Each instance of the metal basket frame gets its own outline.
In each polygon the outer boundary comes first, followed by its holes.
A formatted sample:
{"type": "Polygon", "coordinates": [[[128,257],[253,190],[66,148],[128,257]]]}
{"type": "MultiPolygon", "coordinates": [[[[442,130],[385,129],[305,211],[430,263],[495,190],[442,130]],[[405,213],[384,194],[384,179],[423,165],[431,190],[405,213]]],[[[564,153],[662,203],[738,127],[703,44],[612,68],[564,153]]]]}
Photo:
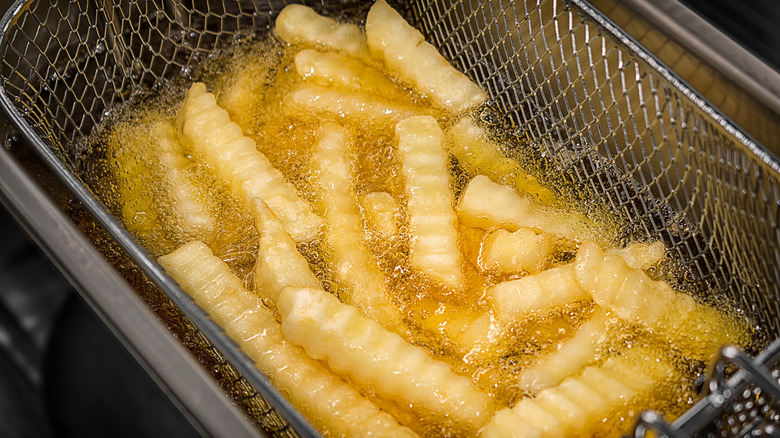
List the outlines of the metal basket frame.
{"type": "MultiPolygon", "coordinates": [[[[780,337],[780,252],[776,251],[780,210],[780,162],[663,64],[586,1],[435,0],[431,2],[413,1],[400,9],[450,61],[486,89],[494,103],[519,132],[531,139],[531,154],[547,163],[548,169],[568,176],[557,188],[565,194],[576,194],[581,186],[636,224],[624,238],[661,238],[697,281],[702,281],[752,315],[770,340],[780,337]]],[[[190,74],[192,67],[245,31],[266,30],[283,2],[208,3],[202,10],[187,2],[70,3],[18,0],[1,22],[0,104],[11,120],[73,194],[194,325],[228,358],[299,434],[315,437],[316,433],[212,321],[175,284],[95,196],[85,179],[90,163],[82,143],[113,105],[128,99],[140,89],[152,89],[171,77],[190,74]],[[93,88],[94,97],[78,87],[93,88]]],[[[702,409],[696,408],[676,422],[667,433],[700,431],[704,426],[702,409]]],[[[365,8],[365,2],[307,2],[326,15],[341,15],[344,8],[365,8]]],[[[778,347],[775,342],[756,359],[761,366],[775,363],[778,347]]],[[[639,429],[666,425],[644,416],[639,429]]],[[[728,390],[728,385],[716,385],[713,392],[728,390]]],[[[712,396],[701,402],[714,407],[712,396]]],[[[758,369],[757,380],[767,379],[758,369]]]]}

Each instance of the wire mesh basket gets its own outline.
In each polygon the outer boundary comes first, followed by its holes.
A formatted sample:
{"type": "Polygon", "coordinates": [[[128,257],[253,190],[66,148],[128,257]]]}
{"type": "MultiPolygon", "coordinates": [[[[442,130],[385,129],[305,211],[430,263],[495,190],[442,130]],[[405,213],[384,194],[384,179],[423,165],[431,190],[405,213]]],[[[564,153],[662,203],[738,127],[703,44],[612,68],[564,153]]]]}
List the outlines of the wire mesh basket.
{"type": "MultiPolygon", "coordinates": [[[[652,414],[643,415],[635,432],[639,437],[651,428],[669,436],[737,436],[758,431],[771,434],[778,417],[771,403],[779,400],[778,373],[766,370],[778,360],[778,344],[768,342],[780,336],[780,253],[777,249],[780,206],[779,162],[586,1],[415,0],[395,6],[458,68],[487,90],[496,112],[486,112],[486,118],[497,117],[530,140],[530,151],[543,166],[542,178],[568,196],[597,198],[614,212],[630,219],[625,238],[659,237],[688,270],[692,280],[705,283],[709,292],[726,297],[754,319],[764,340],[762,353],[755,360],[726,348],[709,384],[712,393],[671,426],[652,414]],[[727,382],[721,376],[727,361],[745,368],[727,382]]],[[[89,175],[96,158],[84,142],[114,106],[176,78],[188,77],[216,51],[248,35],[267,32],[286,1],[230,1],[198,3],[183,1],[78,2],[32,0],[17,2],[3,20],[0,52],[1,103],[15,124],[109,234],[165,293],[173,305],[166,307],[182,325],[178,330],[199,336],[198,349],[213,350],[232,364],[231,379],[241,382],[242,400],[256,400],[245,408],[268,431],[278,435],[316,433],[190,299],[172,283],[91,191],[89,175]]],[[[303,1],[325,16],[342,17],[365,13],[370,1],[303,1]]]]}

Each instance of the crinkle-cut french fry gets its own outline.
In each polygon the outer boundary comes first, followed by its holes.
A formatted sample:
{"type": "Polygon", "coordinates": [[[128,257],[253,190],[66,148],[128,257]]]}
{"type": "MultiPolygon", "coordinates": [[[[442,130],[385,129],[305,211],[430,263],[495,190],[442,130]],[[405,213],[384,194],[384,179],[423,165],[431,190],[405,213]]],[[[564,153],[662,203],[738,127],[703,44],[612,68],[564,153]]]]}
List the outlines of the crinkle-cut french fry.
{"type": "Polygon", "coordinates": [[[642,270],[630,268],[620,256],[607,254],[595,243],[585,243],[579,250],[576,257],[576,279],[600,307],[613,311],[620,317],[630,322],[643,325],[655,332],[689,356],[705,360],[711,359],[722,345],[729,343],[737,343],[746,336],[745,327],[736,320],[713,308],[698,303],[691,297],[685,294],[676,292],[668,283],[650,279],[642,270]]]}
{"type": "Polygon", "coordinates": [[[397,235],[398,231],[396,217],[400,212],[400,208],[392,195],[386,192],[373,192],[363,196],[363,204],[365,216],[370,227],[381,236],[386,239],[391,237],[397,235]]]}
{"type": "Polygon", "coordinates": [[[353,307],[339,302],[337,298],[320,289],[304,288],[286,288],[279,299],[278,305],[282,321],[282,330],[286,338],[302,346],[311,357],[326,361],[333,371],[344,376],[359,386],[371,390],[380,398],[393,401],[408,410],[420,414],[429,414],[440,421],[452,421],[456,426],[477,430],[485,421],[488,414],[488,397],[476,389],[469,378],[455,374],[448,365],[432,358],[427,351],[409,343],[398,335],[385,329],[379,324],[363,316],[353,307]]]}
{"type": "Polygon", "coordinates": [[[159,262],[170,276],[211,316],[255,363],[259,370],[265,374],[272,382],[321,433],[336,436],[416,436],[412,431],[399,425],[393,418],[366,399],[355,389],[333,374],[317,361],[310,358],[300,347],[285,340],[281,332],[281,328],[271,312],[260,304],[259,297],[245,289],[240,279],[233,274],[224,262],[212,254],[208,247],[199,241],[192,241],[169,254],[159,258],[159,262]]]}
{"type": "Polygon", "coordinates": [[[282,222],[289,233],[298,243],[312,240],[318,236],[323,220],[312,211],[310,205],[298,195],[295,187],[285,181],[283,176],[257,148],[255,142],[242,134],[241,128],[231,121],[227,111],[218,106],[214,95],[207,92],[204,83],[194,83],[190,89],[186,98],[179,111],[179,115],[183,138],[192,144],[194,150],[202,159],[215,168],[219,176],[229,183],[234,194],[242,198],[248,208],[253,208],[253,198],[261,198],[282,222]]]}
{"type": "Polygon", "coordinates": [[[499,410],[480,432],[480,436],[488,438],[499,437],[547,437],[594,436],[604,432],[604,423],[612,423],[611,427],[620,426],[616,422],[630,413],[637,401],[665,387],[675,374],[673,367],[666,362],[644,359],[642,351],[628,350],[621,355],[612,357],[600,366],[588,366],[580,375],[567,378],[557,386],[543,390],[534,398],[523,399],[512,407],[499,410]]]}
{"type": "Polygon", "coordinates": [[[483,103],[487,98],[485,92],[465,75],[449,64],[434,46],[424,41],[423,35],[408,23],[383,0],[379,0],[370,8],[366,21],[366,35],[371,55],[383,61],[387,68],[398,75],[402,81],[406,83],[423,95],[428,97],[437,105],[453,113],[459,113],[483,103]]]}
{"type": "Polygon", "coordinates": [[[212,241],[216,231],[216,220],[209,210],[205,198],[205,193],[194,184],[188,174],[189,163],[178,141],[175,127],[172,123],[165,121],[159,121],[151,126],[151,133],[159,139],[158,150],[160,163],[168,181],[168,186],[172,203],[169,210],[173,212],[176,221],[184,232],[192,236],[196,236],[206,241],[212,241]]]}
{"type": "Polygon", "coordinates": [[[443,133],[436,120],[430,116],[418,116],[405,119],[396,125],[395,132],[398,143],[398,152],[402,162],[402,174],[404,178],[410,239],[410,257],[412,267],[426,274],[450,288],[456,289],[462,286],[464,279],[461,269],[462,257],[458,247],[458,226],[457,217],[453,208],[453,195],[449,185],[450,177],[447,166],[447,155],[442,145],[444,139],[443,133]]]}
{"type": "Polygon", "coordinates": [[[490,298],[495,314],[503,322],[519,322],[527,318],[530,314],[546,312],[554,308],[581,301],[590,300],[591,294],[580,286],[577,281],[574,264],[568,264],[550,269],[518,279],[505,281],[489,288],[486,292],[490,298]]]}
{"type": "Polygon", "coordinates": [[[632,243],[623,248],[610,248],[606,250],[607,254],[620,256],[630,268],[643,270],[661,261],[665,256],[665,249],[664,244],[660,241],[656,241],[651,243],[640,243],[638,242],[632,243]]]}
{"type": "Polygon", "coordinates": [[[376,95],[392,101],[402,99],[408,100],[409,94],[379,70],[360,61],[335,53],[320,52],[312,49],[307,49],[299,52],[294,59],[296,70],[299,76],[305,80],[324,86],[333,86],[337,88],[376,95]]]}
{"type": "Polygon", "coordinates": [[[521,195],[511,187],[493,182],[486,175],[478,175],[471,180],[462,194],[458,204],[458,216],[465,225],[482,229],[501,228],[514,231],[522,227],[529,227],[547,233],[561,236],[571,240],[580,241],[592,240],[599,237],[597,232],[591,228],[589,223],[584,216],[555,210],[534,204],[530,199],[521,195]]]}
{"type": "Polygon", "coordinates": [[[489,232],[484,239],[482,247],[482,252],[480,260],[482,270],[492,270],[507,274],[516,273],[524,271],[533,274],[542,271],[552,256],[553,247],[550,235],[545,233],[537,234],[532,228],[521,228],[513,232],[502,229],[497,229],[489,232]]]}
{"type": "Polygon", "coordinates": [[[488,133],[474,122],[470,116],[464,116],[456,123],[447,129],[448,142],[446,143],[448,152],[453,155],[467,172],[473,175],[480,174],[485,175],[495,182],[513,186],[520,192],[528,195],[545,205],[551,205],[558,201],[553,191],[539,183],[537,179],[523,170],[517,161],[507,157],[500,151],[499,145],[490,140],[488,133]]]}
{"type": "Polygon", "coordinates": [[[304,44],[335,51],[365,60],[371,59],[366,41],[366,36],[355,24],[341,23],[327,17],[323,17],[307,6],[293,4],[285,7],[279,14],[275,23],[275,33],[278,38],[290,44],[304,44]]]}
{"type": "Polygon", "coordinates": [[[383,124],[393,123],[405,118],[419,114],[418,110],[411,107],[390,102],[374,96],[362,93],[339,90],[312,84],[301,84],[285,97],[284,107],[287,114],[304,118],[313,118],[317,120],[324,118],[333,120],[350,119],[383,124]]]}
{"type": "Polygon", "coordinates": [[[301,287],[321,287],[321,283],[311,270],[306,259],[298,251],[295,242],[278,219],[262,200],[255,199],[256,224],[259,233],[258,250],[258,258],[255,270],[255,285],[258,293],[275,305],[277,299],[283,288],[288,286],[301,287]]]}
{"type": "Polygon", "coordinates": [[[529,367],[522,370],[518,384],[519,388],[528,394],[535,394],[544,389],[555,386],[568,377],[577,374],[583,368],[596,360],[600,348],[608,341],[610,320],[602,309],[597,309],[591,317],[579,326],[573,336],[559,342],[557,350],[544,355],[535,363],[529,367]]]}
{"type": "Polygon", "coordinates": [[[368,317],[373,319],[393,331],[404,333],[399,313],[393,305],[377,263],[370,254],[363,242],[363,233],[356,193],[347,154],[350,141],[349,134],[343,127],[326,121],[320,126],[313,158],[319,170],[317,181],[322,192],[323,209],[328,226],[326,233],[326,240],[334,255],[333,266],[338,277],[349,289],[342,297],[347,303],[355,306],[368,317]]]}
{"type": "Polygon", "coordinates": [[[273,65],[277,62],[278,58],[272,54],[273,50],[260,50],[261,53],[239,53],[235,54],[229,71],[218,79],[215,92],[218,105],[228,111],[230,118],[240,126],[246,133],[252,129],[252,124],[256,119],[259,112],[264,110],[262,104],[270,79],[270,74],[273,65]]]}

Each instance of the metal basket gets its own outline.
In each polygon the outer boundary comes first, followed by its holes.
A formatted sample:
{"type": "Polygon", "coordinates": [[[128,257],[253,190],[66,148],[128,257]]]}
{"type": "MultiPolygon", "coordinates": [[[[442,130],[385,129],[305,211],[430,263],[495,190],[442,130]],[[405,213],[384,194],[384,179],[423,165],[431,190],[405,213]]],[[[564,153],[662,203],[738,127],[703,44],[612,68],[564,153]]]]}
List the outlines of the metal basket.
{"type": "MultiPolygon", "coordinates": [[[[414,0],[397,6],[452,63],[486,89],[497,112],[487,112],[531,140],[527,152],[543,166],[541,177],[569,196],[595,197],[631,222],[625,238],[660,237],[696,281],[705,282],[709,291],[726,297],[754,319],[766,340],[763,351],[754,361],[732,349],[726,349],[708,385],[712,393],[671,425],[651,414],[643,415],[635,432],[639,437],[651,428],[669,436],[729,436],[770,430],[777,417],[771,401],[780,401],[778,374],[766,370],[780,357],[780,344],[768,342],[780,336],[780,253],[777,249],[780,206],[780,162],[586,1],[532,0],[414,0]],[[725,361],[745,368],[728,381],[724,380],[725,361]]],[[[83,143],[113,106],[176,77],[187,77],[215,51],[249,34],[267,32],[286,1],[231,1],[196,3],[184,1],[76,2],[53,0],[19,1],[3,19],[0,47],[2,88],[0,102],[10,118],[91,214],[169,298],[182,330],[200,338],[197,346],[224,356],[242,376],[247,410],[266,430],[277,435],[316,433],[189,298],[168,277],[107,210],[90,188],[94,152],[83,143]]],[[[370,2],[304,1],[325,15],[340,17],[367,11],[370,2]]]]}

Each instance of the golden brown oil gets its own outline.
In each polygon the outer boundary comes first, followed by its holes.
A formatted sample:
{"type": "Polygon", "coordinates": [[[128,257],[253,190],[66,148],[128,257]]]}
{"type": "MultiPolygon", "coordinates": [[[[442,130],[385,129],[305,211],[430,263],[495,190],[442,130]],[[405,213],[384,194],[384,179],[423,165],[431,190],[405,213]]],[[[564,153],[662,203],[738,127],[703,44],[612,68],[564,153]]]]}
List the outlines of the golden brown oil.
{"type": "MultiPolygon", "coordinates": [[[[485,231],[461,226],[460,240],[466,284],[460,291],[446,290],[412,268],[409,261],[409,232],[405,219],[398,222],[399,233],[386,239],[372,234],[367,223],[365,245],[373,255],[386,278],[387,289],[409,327],[408,340],[423,347],[462,374],[471,377],[475,384],[492,397],[495,410],[512,405],[527,395],[516,385],[524,369],[568,338],[593,311],[592,302],[579,303],[511,325],[498,325],[490,316],[490,306],[484,289],[507,279],[523,277],[525,273],[505,275],[476,268],[485,231]],[[487,320],[495,338],[489,342],[473,339],[473,334],[485,329],[487,320]],[[462,339],[448,338],[452,326],[465,333],[462,339]]],[[[150,124],[163,119],[176,126],[176,111],[184,90],[175,88],[167,95],[150,100],[154,105],[138,105],[136,109],[119,111],[98,141],[107,151],[109,173],[101,184],[108,204],[153,256],[160,256],[193,239],[204,240],[219,257],[228,263],[250,289],[257,249],[257,233],[252,215],[209,166],[185,147],[181,153],[187,177],[196,188],[204,210],[215,217],[214,233],[207,235],[182,228],[175,220],[174,206],[156,150],[158,140],[151,137],[150,124]]],[[[316,168],[310,161],[319,120],[290,110],[284,103],[285,95],[301,82],[291,62],[296,49],[271,41],[249,43],[215,65],[214,71],[203,73],[209,87],[242,130],[311,204],[321,213],[319,190],[316,185],[316,168]]],[[[615,322],[617,335],[601,348],[595,360],[601,361],[626,347],[651,347],[663,360],[672,362],[679,374],[679,380],[664,386],[645,400],[605,414],[605,421],[591,431],[598,436],[615,436],[626,431],[636,413],[649,406],[673,418],[683,412],[693,401],[692,383],[704,367],[702,363],[692,363],[676,346],[668,345],[637,325],[615,322]]],[[[391,125],[371,123],[347,116],[339,120],[352,134],[351,156],[357,197],[376,191],[387,191],[404,206],[404,188],[391,125]]],[[[330,270],[328,249],[321,240],[298,246],[327,290],[338,293],[337,275],[330,270]]],[[[551,266],[571,262],[578,245],[563,238],[555,243],[556,251],[551,266]]],[[[423,420],[422,432],[456,436],[473,434],[475,430],[459,430],[423,420]]],[[[453,159],[453,193],[460,193],[471,177],[453,159]]],[[[414,103],[425,111],[437,113],[411,92],[404,104],[414,103]]],[[[606,236],[613,236],[614,222],[604,220],[601,226],[606,236]]],[[[438,114],[443,126],[450,121],[438,114]]],[[[666,278],[658,269],[653,275],[666,278]]]]}

